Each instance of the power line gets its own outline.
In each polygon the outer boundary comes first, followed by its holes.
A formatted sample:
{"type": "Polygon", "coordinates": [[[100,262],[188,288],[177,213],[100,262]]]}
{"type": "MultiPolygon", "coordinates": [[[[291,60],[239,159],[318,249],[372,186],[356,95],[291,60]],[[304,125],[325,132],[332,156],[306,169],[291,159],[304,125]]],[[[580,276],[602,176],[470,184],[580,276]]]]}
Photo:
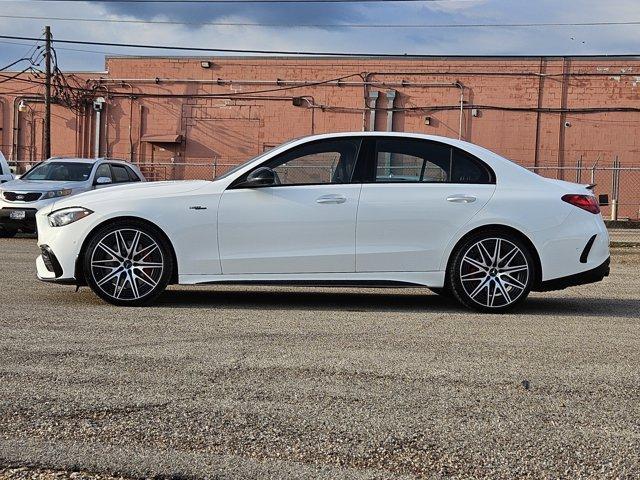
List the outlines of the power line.
{"type": "Polygon", "coordinates": [[[306,27],[323,28],[359,28],[368,29],[381,28],[385,29],[400,28],[414,29],[429,28],[502,28],[559,27],[626,26],[640,26],[640,21],[604,21],[582,22],[555,22],[521,23],[487,23],[453,24],[339,24],[314,23],[312,24],[290,23],[237,22],[197,22],[162,20],[141,20],[119,19],[81,18],[11,15],[0,15],[1,18],[64,21],[98,23],[133,24],[183,25],[204,26],[228,26],[251,27],[281,27],[302,28],[306,27]]]}
{"type": "MultiPolygon", "coordinates": [[[[266,50],[193,47],[162,45],[136,44],[89,41],[55,39],[54,43],[100,46],[130,48],[134,48],[177,51],[187,51],[225,53],[253,54],[307,56],[347,57],[396,58],[439,58],[443,57],[456,58],[463,58],[474,57],[474,55],[443,55],[396,53],[366,53],[344,52],[323,52],[266,50]]],[[[566,55],[481,55],[475,57],[496,58],[529,58],[562,56],[566,55]]],[[[637,54],[602,54],[598,55],[569,55],[573,58],[612,57],[637,57],[637,54]]],[[[5,35],[0,35],[0,39],[19,40],[28,40],[33,41],[39,39],[32,37],[5,35]]]]}
{"type": "MultiPolygon", "coordinates": [[[[145,3],[149,4],[156,3],[174,3],[213,4],[272,3],[294,3],[298,4],[337,3],[353,4],[364,3],[456,3],[471,2],[475,0],[101,0],[102,3],[145,3]]],[[[42,2],[46,3],[61,2],[67,3],[86,2],[89,0],[27,0],[33,2],[42,2]]]]}

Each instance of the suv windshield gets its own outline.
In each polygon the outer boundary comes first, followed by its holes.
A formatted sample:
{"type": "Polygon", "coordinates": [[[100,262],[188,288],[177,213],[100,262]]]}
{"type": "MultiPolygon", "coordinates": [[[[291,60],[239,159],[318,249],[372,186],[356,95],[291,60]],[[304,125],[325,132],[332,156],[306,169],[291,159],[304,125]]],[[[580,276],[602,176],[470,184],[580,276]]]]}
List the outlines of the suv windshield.
{"type": "Polygon", "coordinates": [[[89,179],[93,165],[92,163],[74,162],[47,162],[38,165],[21,178],[25,180],[63,181],[85,181],[89,179]]]}

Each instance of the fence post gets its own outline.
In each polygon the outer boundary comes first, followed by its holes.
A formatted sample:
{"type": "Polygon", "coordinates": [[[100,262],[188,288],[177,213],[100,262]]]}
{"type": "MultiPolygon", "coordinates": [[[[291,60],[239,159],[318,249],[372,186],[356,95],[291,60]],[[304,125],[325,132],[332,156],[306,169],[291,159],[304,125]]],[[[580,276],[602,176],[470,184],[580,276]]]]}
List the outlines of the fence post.
{"type": "Polygon", "coordinates": [[[576,183],[581,183],[581,173],[583,161],[583,156],[582,153],[577,161],[576,176],[576,183]]]}
{"type": "Polygon", "coordinates": [[[619,187],[619,181],[620,169],[618,156],[616,156],[614,162],[612,173],[612,191],[611,214],[611,221],[618,221],[619,187]]]}
{"type": "Polygon", "coordinates": [[[214,180],[217,176],[217,162],[214,158],[213,163],[213,178],[214,180]]]}

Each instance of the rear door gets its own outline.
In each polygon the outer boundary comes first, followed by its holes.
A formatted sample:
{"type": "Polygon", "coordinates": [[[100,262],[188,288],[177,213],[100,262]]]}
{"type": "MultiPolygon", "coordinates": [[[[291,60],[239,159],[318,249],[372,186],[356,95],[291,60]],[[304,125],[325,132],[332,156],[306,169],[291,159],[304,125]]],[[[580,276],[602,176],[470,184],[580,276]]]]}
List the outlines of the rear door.
{"type": "Polygon", "coordinates": [[[463,151],[446,144],[426,140],[397,137],[379,137],[370,141],[374,143],[369,146],[369,166],[368,183],[363,184],[358,213],[356,236],[356,268],[358,272],[393,271],[434,271],[439,269],[444,250],[457,231],[466,223],[488,202],[495,189],[495,178],[491,169],[478,159],[463,151]]]}
{"type": "Polygon", "coordinates": [[[243,274],[349,272],[355,272],[355,225],[361,184],[351,182],[362,139],[349,137],[320,140],[297,146],[260,165],[273,169],[280,180],[276,186],[246,188],[240,185],[242,177],[223,193],[220,203],[218,217],[219,245],[223,274],[243,274]]]}

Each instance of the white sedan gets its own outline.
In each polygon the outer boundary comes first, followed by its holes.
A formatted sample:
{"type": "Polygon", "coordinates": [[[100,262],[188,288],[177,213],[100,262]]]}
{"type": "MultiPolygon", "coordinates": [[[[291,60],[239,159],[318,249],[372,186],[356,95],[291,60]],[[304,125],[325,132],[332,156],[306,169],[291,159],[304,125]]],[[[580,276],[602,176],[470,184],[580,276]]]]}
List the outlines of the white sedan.
{"type": "Polygon", "coordinates": [[[144,305],[152,301],[170,284],[247,283],[337,285],[418,285],[455,298],[465,306],[482,311],[504,311],[522,303],[531,290],[545,291],[602,280],[609,272],[609,239],[595,196],[586,186],[543,178],[482,147],[449,138],[403,133],[357,132],[319,135],[288,142],[244,163],[216,180],[142,183],[85,193],[58,201],[37,213],[40,250],[36,265],[40,280],[90,286],[100,298],[117,305],[144,305]]]}

